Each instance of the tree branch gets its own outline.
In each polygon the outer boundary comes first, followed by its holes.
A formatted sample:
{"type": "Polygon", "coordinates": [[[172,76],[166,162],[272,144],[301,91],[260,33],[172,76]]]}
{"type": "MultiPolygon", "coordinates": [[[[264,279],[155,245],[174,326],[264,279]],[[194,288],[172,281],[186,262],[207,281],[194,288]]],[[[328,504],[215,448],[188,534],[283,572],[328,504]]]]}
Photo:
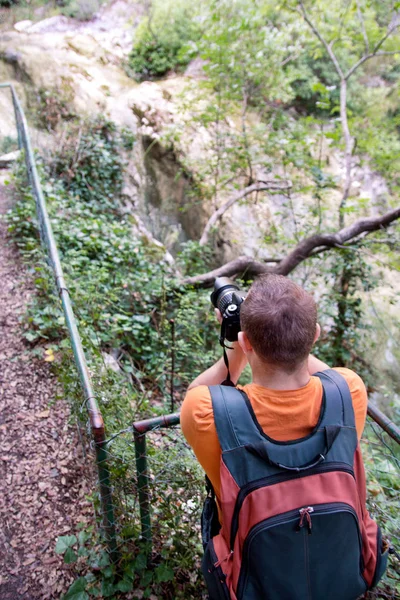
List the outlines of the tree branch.
{"type": "Polygon", "coordinates": [[[356,70],[360,66],[365,62],[370,59],[377,56],[384,56],[400,54],[400,48],[399,50],[393,51],[380,51],[371,53],[367,55],[365,55],[356,63],[349,70],[345,76],[346,82],[349,78],[356,70]]]}
{"type": "Polygon", "coordinates": [[[266,181],[259,180],[255,183],[233,194],[223,205],[212,214],[205,227],[199,242],[200,245],[207,245],[209,238],[209,234],[212,228],[229,208],[238,201],[252,193],[257,191],[268,190],[288,190],[292,185],[290,181],[282,182],[272,180],[266,181]]]}
{"type": "Polygon", "coordinates": [[[345,77],[344,76],[341,68],[334,52],[331,45],[326,41],[318,30],[311,21],[305,9],[304,5],[303,0],[300,0],[299,4],[300,10],[302,14],[304,19],[317,37],[324,46],[333,63],[338,74],[341,80],[345,77]]]}
{"type": "Polygon", "coordinates": [[[366,31],[364,19],[361,11],[360,6],[359,0],[356,0],[358,18],[360,22],[362,33],[364,39],[365,47],[365,51],[367,55],[370,51],[369,46],[369,41],[368,36],[366,31]]]}
{"type": "Polygon", "coordinates": [[[216,277],[227,276],[232,276],[245,273],[250,276],[254,276],[264,273],[275,273],[283,275],[287,275],[291,272],[302,262],[314,254],[336,247],[342,247],[345,243],[356,238],[362,234],[384,229],[394,221],[400,218],[400,206],[379,217],[360,218],[349,226],[340,230],[336,233],[310,236],[302,241],[283,259],[268,259],[268,262],[277,262],[276,267],[268,266],[267,261],[262,262],[246,256],[241,256],[210,272],[184,279],[182,284],[206,287],[212,286],[216,277]]]}
{"type": "MultiPolygon", "coordinates": [[[[375,46],[372,52],[369,52],[369,42],[362,14],[360,8],[359,1],[357,0],[358,17],[360,21],[364,38],[365,46],[367,53],[352,66],[345,75],[342,70],[333,49],[333,41],[328,43],[317,28],[310,19],[304,6],[303,0],[299,0],[298,8],[306,22],[325,48],[333,64],[340,79],[340,116],[345,145],[345,181],[343,193],[339,208],[339,227],[343,229],[344,223],[344,210],[350,191],[352,180],[351,174],[352,158],[354,147],[354,139],[351,135],[348,123],[347,112],[347,81],[356,70],[365,62],[373,57],[383,55],[392,54],[392,52],[379,51],[381,47],[388,38],[400,25],[400,21],[388,27],[387,32],[375,46]]],[[[393,54],[397,54],[396,50],[393,54]]]]}

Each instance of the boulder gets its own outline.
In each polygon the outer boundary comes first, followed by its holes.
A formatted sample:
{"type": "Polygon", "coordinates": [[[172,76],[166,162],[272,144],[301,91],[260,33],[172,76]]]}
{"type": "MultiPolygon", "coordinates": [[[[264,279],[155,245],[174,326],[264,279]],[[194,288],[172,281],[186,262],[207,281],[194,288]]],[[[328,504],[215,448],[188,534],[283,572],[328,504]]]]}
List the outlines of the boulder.
{"type": "Polygon", "coordinates": [[[29,20],[24,20],[15,24],[14,27],[15,30],[21,32],[28,29],[33,25],[33,21],[29,20]]]}
{"type": "Polygon", "coordinates": [[[20,150],[17,150],[0,156],[0,169],[9,168],[12,164],[12,163],[16,161],[20,154],[20,150]]]}

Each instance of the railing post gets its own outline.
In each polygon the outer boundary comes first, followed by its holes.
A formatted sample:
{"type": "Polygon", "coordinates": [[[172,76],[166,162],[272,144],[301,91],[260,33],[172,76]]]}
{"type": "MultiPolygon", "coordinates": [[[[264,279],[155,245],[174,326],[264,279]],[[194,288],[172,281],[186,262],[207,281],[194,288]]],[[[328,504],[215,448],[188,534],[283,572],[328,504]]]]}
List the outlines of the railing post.
{"type": "Polygon", "coordinates": [[[92,430],[94,441],[99,482],[100,499],[102,518],[102,524],[105,534],[106,540],[110,553],[111,562],[117,562],[119,557],[117,548],[116,533],[110,475],[107,458],[107,444],[105,434],[104,425],[101,424],[98,428],[92,425],[92,430]]]}
{"type": "Polygon", "coordinates": [[[142,538],[146,544],[148,555],[150,557],[152,550],[152,537],[151,524],[150,501],[150,493],[148,469],[147,459],[146,434],[139,431],[134,427],[134,436],[137,476],[137,483],[139,500],[142,538]]]}

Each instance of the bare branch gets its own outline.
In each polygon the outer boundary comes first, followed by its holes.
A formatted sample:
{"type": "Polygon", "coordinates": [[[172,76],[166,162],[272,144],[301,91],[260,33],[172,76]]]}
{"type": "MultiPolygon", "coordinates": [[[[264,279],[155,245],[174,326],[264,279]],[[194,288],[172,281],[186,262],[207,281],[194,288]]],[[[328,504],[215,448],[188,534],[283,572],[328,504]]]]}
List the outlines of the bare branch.
{"type": "Polygon", "coordinates": [[[208,244],[209,234],[212,228],[229,208],[238,201],[252,193],[264,190],[288,190],[292,185],[290,181],[282,182],[272,180],[268,181],[261,181],[261,180],[235,193],[218,209],[212,214],[205,227],[199,242],[200,245],[208,244]]]}
{"type": "Polygon", "coordinates": [[[205,287],[212,286],[216,277],[225,276],[232,276],[245,273],[250,276],[254,276],[267,272],[287,275],[291,272],[303,261],[313,255],[335,247],[343,247],[346,242],[354,240],[362,234],[384,229],[394,221],[400,218],[400,207],[398,207],[379,217],[362,218],[357,220],[353,224],[334,233],[321,235],[317,234],[303,240],[284,259],[268,259],[268,262],[277,262],[276,266],[268,266],[267,262],[257,261],[250,257],[241,256],[210,272],[185,279],[183,284],[205,287]]]}
{"type": "Polygon", "coordinates": [[[363,36],[365,45],[365,53],[369,55],[369,43],[368,36],[366,31],[365,24],[361,9],[360,8],[359,0],[356,0],[357,8],[358,19],[359,19],[363,36]]]}
{"type": "Polygon", "coordinates": [[[267,272],[273,272],[273,269],[269,268],[265,263],[257,261],[250,257],[246,256],[241,256],[220,267],[204,274],[184,279],[183,284],[190,285],[194,285],[204,287],[211,287],[217,277],[228,276],[233,276],[239,274],[243,275],[247,273],[250,275],[256,275],[267,272]]]}
{"type": "Polygon", "coordinates": [[[333,53],[332,45],[327,43],[327,42],[315,26],[311,21],[305,9],[304,5],[303,0],[300,0],[299,4],[300,10],[302,14],[304,19],[317,37],[324,46],[330,57],[341,80],[345,77],[344,76],[341,68],[334,52],[333,53]]]}
{"type": "Polygon", "coordinates": [[[347,116],[347,83],[346,79],[342,79],[340,89],[340,111],[341,123],[345,144],[345,184],[342,197],[339,208],[339,227],[344,227],[344,210],[350,191],[352,181],[351,172],[353,148],[354,148],[354,140],[350,132],[347,116]]]}
{"type": "Polygon", "coordinates": [[[353,73],[365,62],[370,59],[378,56],[382,56],[395,55],[400,54],[400,48],[399,50],[393,51],[380,51],[368,54],[369,55],[364,55],[360,60],[351,67],[345,76],[345,79],[348,80],[353,73]]]}

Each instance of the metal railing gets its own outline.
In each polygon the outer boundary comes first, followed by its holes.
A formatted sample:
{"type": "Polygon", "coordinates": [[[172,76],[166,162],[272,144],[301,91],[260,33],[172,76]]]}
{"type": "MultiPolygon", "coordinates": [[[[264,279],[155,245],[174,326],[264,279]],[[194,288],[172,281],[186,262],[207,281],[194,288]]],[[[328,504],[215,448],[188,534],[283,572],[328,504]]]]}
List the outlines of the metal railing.
{"type": "Polygon", "coordinates": [[[77,369],[89,417],[91,432],[95,451],[98,474],[102,517],[102,523],[108,545],[112,556],[116,559],[116,542],[115,527],[109,469],[107,464],[106,441],[105,430],[103,418],[94,394],[86,360],[72,307],[51,225],[36,165],[24,112],[12,83],[1,83],[0,88],[9,88],[11,93],[17,129],[19,148],[24,150],[28,178],[35,200],[40,232],[41,241],[46,251],[48,260],[54,274],[55,282],[61,302],[77,369]]]}

